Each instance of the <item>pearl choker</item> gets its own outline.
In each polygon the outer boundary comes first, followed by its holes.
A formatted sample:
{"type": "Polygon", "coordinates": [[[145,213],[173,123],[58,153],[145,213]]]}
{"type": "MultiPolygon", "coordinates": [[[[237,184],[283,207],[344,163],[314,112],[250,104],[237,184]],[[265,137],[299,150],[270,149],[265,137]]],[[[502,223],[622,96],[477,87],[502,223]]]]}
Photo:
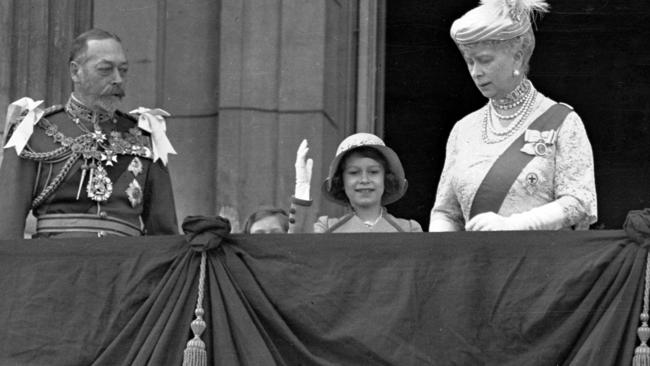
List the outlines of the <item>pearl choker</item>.
{"type": "Polygon", "coordinates": [[[527,119],[533,108],[532,108],[538,92],[534,89],[526,98],[524,104],[516,114],[515,118],[505,130],[498,131],[494,124],[492,117],[493,112],[491,102],[485,108],[485,112],[482,127],[482,138],[485,143],[492,144],[501,142],[509,138],[517,132],[527,119]]]}
{"type": "Polygon", "coordinates": [[[531,87],[532,85],[528,79],[524,78],[521,82],[513,91],[509,93],[503,98],[497,99],[491,98],[490,101],[492,105],[495,109],[502,110],[507,110],[512,109],[524,103],[532,88],[531,87]]]}

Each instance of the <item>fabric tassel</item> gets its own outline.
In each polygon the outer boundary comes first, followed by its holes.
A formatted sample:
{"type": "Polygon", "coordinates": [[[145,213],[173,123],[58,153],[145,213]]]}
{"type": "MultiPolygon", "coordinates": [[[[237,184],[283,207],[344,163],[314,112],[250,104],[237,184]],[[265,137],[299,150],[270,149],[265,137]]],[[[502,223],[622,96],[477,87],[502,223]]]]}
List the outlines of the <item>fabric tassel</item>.
{"type": "Polygon", "coordinates": [[[197,305],[195,311],[196,319],[191,322],[191,328],[194,335],[193,339],[187,342],[187,345],[184,351],[183,362],[182,366],[207,366],[207,355],[206,346],[200,337],[206,328],[206,324],[203,318],[204,312],[202,304],[204,293],[205,272],[206,260],[206,253],[204,250],[201,254],[200,270],[197,305]]]}
{"type": "Polygon", "coordinates": [[[641,342],[639,346],[635,348],[632,366],[650,366],[650,348],[647,344],[648,340],[650,337],[650,327],[647,325],[650,318],[649,312],[650,268],[650,254],[649,252],[646,263],[645,284],[643,303],[643,310],[640,316],[641,324],[637,331],[637,334],[641,342]]]}

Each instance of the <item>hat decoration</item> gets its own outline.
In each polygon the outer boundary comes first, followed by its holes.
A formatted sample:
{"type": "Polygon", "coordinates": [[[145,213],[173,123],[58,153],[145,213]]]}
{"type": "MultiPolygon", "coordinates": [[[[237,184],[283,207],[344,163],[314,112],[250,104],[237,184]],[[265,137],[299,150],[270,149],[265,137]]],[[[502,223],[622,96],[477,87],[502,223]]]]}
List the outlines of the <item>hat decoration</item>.
{"type": "Polygon", "coordinates": [[[481,0],[482,5],[494,6],[498,8],[507,9],[510,17],[514,22],[530,21],[531,16],[538,12],[547,12],[549,7],[545,0],[481,0]]]}

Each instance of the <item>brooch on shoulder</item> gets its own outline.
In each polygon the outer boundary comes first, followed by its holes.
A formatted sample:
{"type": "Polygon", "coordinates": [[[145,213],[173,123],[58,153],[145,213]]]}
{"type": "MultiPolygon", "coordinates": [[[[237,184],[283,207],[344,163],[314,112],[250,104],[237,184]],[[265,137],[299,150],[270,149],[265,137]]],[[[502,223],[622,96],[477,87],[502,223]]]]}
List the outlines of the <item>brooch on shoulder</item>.
{"type": "Polygon", "coordinates": [[[519,150],[529,155],[542,156],[542,157],[551,155],[553,151],[553,147],[557,138],[557,131],[553,129],[545,131],[526,129],[524,136],[525,145],[519,150]]]}

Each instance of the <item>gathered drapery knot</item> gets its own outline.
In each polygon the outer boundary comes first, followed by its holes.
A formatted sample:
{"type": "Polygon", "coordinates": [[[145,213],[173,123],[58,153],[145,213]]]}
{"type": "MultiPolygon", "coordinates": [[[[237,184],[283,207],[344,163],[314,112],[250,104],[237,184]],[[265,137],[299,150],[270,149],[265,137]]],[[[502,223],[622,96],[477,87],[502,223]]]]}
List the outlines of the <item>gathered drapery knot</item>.
{"type": "Polygon", "coordinates": [[[218,216],[204,216],[198,215],[196,216],[189,216],[184,219],[182,226],[183,231],[185,234],[186,240],[194,251],[200,252],[207,251],[218,248],[221,244],[223,240],[227,238],[231,230],[230,222],[225,218],[218,216]]]}
{"type": "Polygon", "coordinates": [[[197,301],[196,307],[194,312],[195,318],[191,323],[190,327],[194,337],[188,341],[183,356],[183,366],[207,366],[207,351],[205,343],[200,337],[205,330],[207,325],[203,317],[205,312],[202,304],[205,293],[206,263],[206,255],[207,251],[218,248],[227,237],[231,230],[230,222],[226,219],[219,216],[189,216],[184,219],[182,226],[186,239],[192,250],[201,254],[199,270],[197,301]]]}
{"type": "Polygon", "coordinates": [[[634,210],[629,212],[627,216],[623,227],[627,235],[630,239],[643,246],[646,247],[650,246],[650,207],[642,210],[634,210]]]}

